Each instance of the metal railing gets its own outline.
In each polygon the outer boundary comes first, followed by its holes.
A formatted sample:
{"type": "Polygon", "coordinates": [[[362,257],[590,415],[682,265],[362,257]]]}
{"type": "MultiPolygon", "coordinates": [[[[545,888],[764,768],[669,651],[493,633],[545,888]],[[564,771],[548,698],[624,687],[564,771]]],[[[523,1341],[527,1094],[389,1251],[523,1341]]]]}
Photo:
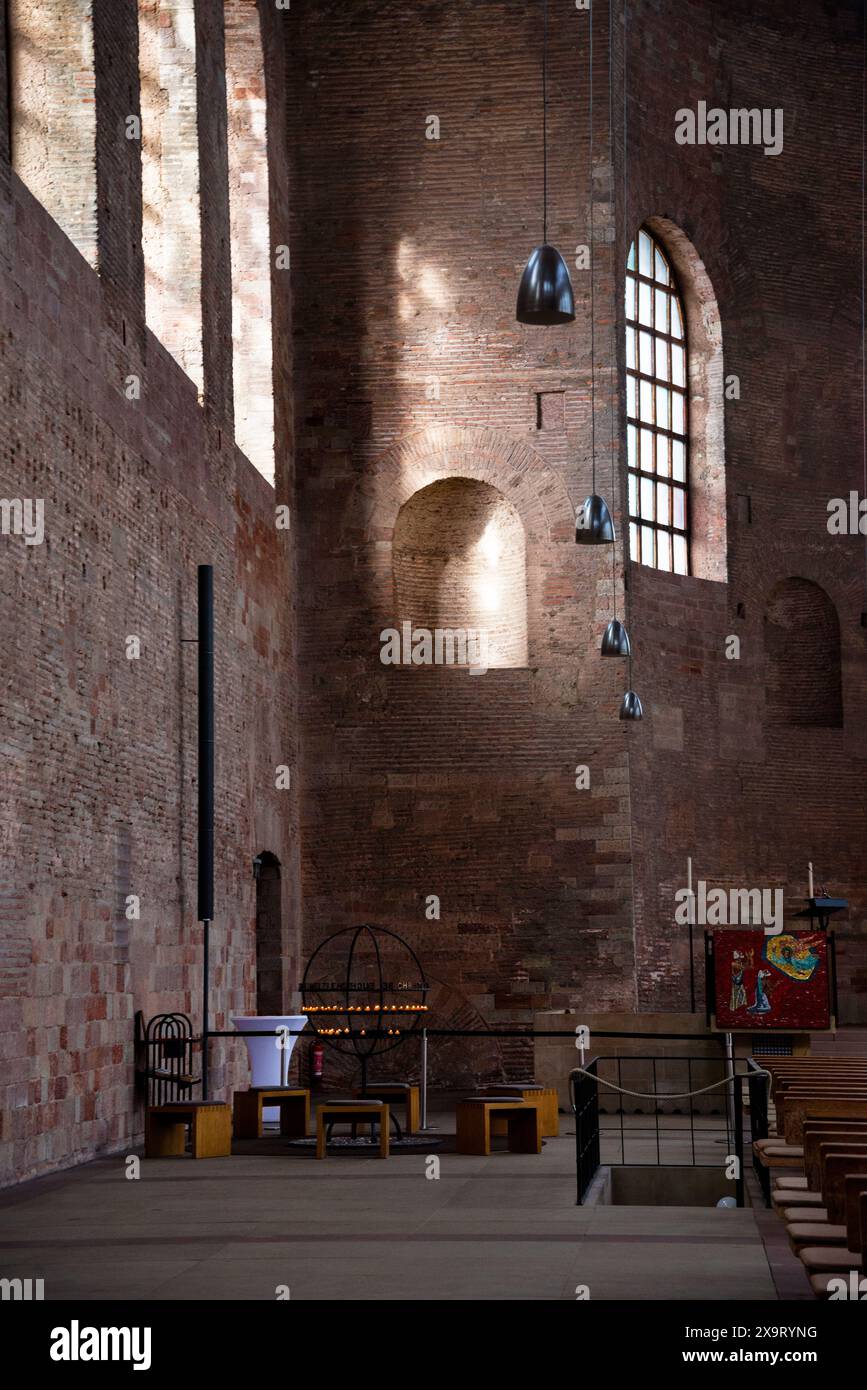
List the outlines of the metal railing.
{"type": "Polygon", "coordinates": [[[576,1204],[582,1204],[589,1188],[600,1166],[600,1138],[597,1073],[597,1058],[588,1063],[585,1071],[572,1071],[569,1082],[570,1097],[575,1120],[577,1193],[576,1204]]]}
{"type": "MultiPolygon", "coordinates": [[[[769,1095],[767,1075],[751,1055],[747,1060],[748,1069],[747,1073],[750,1113],[750,1132],[752,1141],[767,1138],[769,1133],[769,1110],[768,1103],[769,1095]]],[[[752,1153],[752,1165],[763,1194],[767,1206],[771,1205],[770,1169],[758,1162],[754,1147],[752,1153]]]]}
{"type": "Polygon", "coordinates": [[[703,1095],[718,1097],[719,1115],[698,1112],[693,1093],[710,1083],[695,1075],[697,1067],[712,1068],[718,1075],[712,1079],[724,1082],[726,1071],[723,1060],[710,1057],[665,1057],[645,1055],[641,1056],[597,1056],[584,1070],[576,1069],[570,1074],[570,1096],[575,1119],[577,1203],[582,1204],[601,1162],[613,1167],[722,1167],[728,1157],[737,1157],[735,1192],[738,1206],[744,1206],[743,1148],[744,1142],[742,1085],[745,1073],[738,1073],[731,1082],[703,1095]],[[600,1113],[599,1083],[607,1081],[626,1092],[638,1086],[624,1084],[623,1067],[639,1063],[647,1079],[640,1084],[641,1094],[657,1098],[639,1114],[628,1114],[630,1097],[619,1089],[602,1088],[616,1110],[609,1125],[600,1113]],[[660,1090],[659,1067],[665,1067],[667,1090],[660,1090]]]}

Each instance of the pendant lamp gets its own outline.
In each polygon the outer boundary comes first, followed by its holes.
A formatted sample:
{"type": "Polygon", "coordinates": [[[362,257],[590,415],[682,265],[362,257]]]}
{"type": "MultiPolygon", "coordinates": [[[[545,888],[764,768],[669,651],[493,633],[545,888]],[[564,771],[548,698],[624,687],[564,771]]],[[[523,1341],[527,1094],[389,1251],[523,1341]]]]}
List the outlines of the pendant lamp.
{"type": "Polygon", "coordinates": [[[634,691],[629,691],[624,694],[619,716],[620,720],[636,721],[643,719],[643,710],[642,703],[638,695],[634,691]]]}
{"type": "Polygon", "coordinates": [[[547,326],[575,321],[574,299],[570,276],[565,262],[558,250],[547,242],[547,73],[548,21],[547,0],[543,0],[544,21],[543,26],[543,242],[531,252],[522,276],[517,296],[516,317],[520,323],[547,326]]]}
{"type": "Polygon", "coordinates": [[[577,544],[592,545],[613,543],[615,537],[613,521],[606,500],[594,492],[584,500],[577,513],[575,539],[577,544]]]}
{"type": "Polygon", "coordinates": [[[601,652],[602,656],[621,657],[628,657],[631,653],[631,645],[626,627],[615,617],[607,625],[601,642],[601,652]]]}

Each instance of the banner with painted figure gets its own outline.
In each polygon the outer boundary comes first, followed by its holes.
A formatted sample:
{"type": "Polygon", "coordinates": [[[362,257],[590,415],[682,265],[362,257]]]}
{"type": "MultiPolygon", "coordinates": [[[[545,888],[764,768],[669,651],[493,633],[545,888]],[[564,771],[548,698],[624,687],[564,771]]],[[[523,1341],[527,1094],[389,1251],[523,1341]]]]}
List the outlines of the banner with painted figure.
{"type": "Polygon", "coordinates": [[[791,931],[770,936],[754,929],[735,930],[713,932],[714,984],[714,1006],[716,1027],[728,1031],[759,1031],[763,1029],[795,1031],[828,1029],[830,1025],[830,985],[827,935],[820,931],[791,931]]]}

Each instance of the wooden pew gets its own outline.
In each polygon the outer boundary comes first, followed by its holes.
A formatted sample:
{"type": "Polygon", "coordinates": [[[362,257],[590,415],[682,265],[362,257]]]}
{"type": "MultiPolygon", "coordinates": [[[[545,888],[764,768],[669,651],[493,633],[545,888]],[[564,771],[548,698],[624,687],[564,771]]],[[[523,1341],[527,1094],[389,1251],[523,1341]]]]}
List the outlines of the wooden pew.
{"type": "Polygon", "coordinates": [[[838,1096],[824,1094],[814,1095],[793,1095],[786,1103],[783,1125],[783,1134],[787,1143],[800,1144],[803,1137],[803,1123],[806,1118],[835,1119],[867,1119],[867,1094],[859,1094],[838,1096]]]}

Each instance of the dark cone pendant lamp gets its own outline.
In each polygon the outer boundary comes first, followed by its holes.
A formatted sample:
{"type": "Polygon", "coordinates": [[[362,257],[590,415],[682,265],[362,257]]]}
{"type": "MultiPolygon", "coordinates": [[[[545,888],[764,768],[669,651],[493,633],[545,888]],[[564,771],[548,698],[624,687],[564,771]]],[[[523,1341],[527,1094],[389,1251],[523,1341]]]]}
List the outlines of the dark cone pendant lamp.
{"type": "Polygon", "coordinates": [[[575,317],[573,290],[567,266],[556,248],[546,243],[535,248],[531,254],[523,273],[517,297],[516,318],[520,323],[547,326],[574,321],[575,317]]]}
{"type": "Polygon", "coordinates": [[[587,497],[577,513],[575,539],[577,544],[590,545],[614,543],[615,535],[613,521],[607,504],[604,498],[594,493],[587,497]]]}
{"type": "Polygon", "coordinates": [[[631,721],[635,721],[643,719],[643,710],[642,703],[638,695],[633,691],[628,691],[623,697],[622,703],[619,716],[620,720],[631,721]]]}
{"type": "Polygon", "coordinates": [[[629,657],[631,653],[631,645],[626,628],[618,619],[614,618],[608,623],[602,638],[601,651],[602,656],[619,657],[629,657]]]}
{"type": "Polygon", "coordinates": [[[564,259],[556,248],[548,244],[547,235],[547,23],[547,0],[543,0],[544,21],[543,26],[543,243],[532,251],[522,276],[517,296],[516,317],[520,323],[543,326],[549,326],[575,321],[574,299],[570,275],[564,259]]]}

